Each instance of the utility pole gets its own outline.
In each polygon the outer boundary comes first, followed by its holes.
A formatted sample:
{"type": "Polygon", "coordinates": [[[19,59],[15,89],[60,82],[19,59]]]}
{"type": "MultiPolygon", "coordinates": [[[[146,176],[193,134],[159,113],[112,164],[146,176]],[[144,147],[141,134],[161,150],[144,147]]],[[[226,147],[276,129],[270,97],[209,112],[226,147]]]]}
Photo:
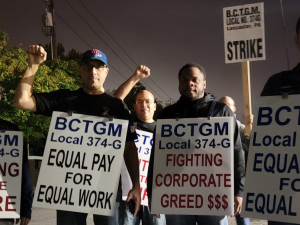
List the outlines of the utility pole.
{"type": "Polygon", "coordinates": [[[52,37],[52,41],[51,43],[53,51],[53,58],[56,59],[57,59],[57,42],[56,38],[55,21],[54,4],[54,0],[50,0],[50,5],[49,9],[52,14],[53,27],[52,34],[51,39],[52,37]]]}
{"type": "Polygon", "coordinates": [[[42,18],[43,26],[42,30],[44,34],[46,37],[50,36],[51,49],[51,53],[52,59],[57,59],[57,43],[56,36],[55,25],[54,16],[55,18],[54,9],[54,0],[46,0],[46,4],[47,2],[48,9],[46,9],[46,13],[42,13],[42,18]]]}

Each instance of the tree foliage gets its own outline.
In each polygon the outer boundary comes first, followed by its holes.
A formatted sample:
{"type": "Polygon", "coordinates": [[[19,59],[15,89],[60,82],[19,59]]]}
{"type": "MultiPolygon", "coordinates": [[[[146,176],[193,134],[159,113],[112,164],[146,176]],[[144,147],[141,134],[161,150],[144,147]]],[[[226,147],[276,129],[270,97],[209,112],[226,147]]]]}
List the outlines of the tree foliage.
{"type": "MultiPolygon", "coordinates": [[[[78,63],[79,63],[82,56],[82,53],[79,52],[74,49],[71,49],[65,56],[65,49],[62,43],[58,42],[57,45],[57,58],[61,60],[65,60],[69,61],[72,60],[78,63]]],[[[52,59],[51,54],[52,56],[51,49],[51,43],[44,45],[44,49],[46,50],[47,54],[47,60],[51,60],[52,59]]]]}
{"type": "MultiPolygon", "coordinates": [[[[0,85],[5,88],[0,104],[0,114],[1,118],[12,122],[19,126],[20,129],[24,132],[24,136],[29,144],[31,154],[36,154],[41,155],[43,151],[45,142],[47,135],[50,122],[50,118],[45,118],[47,117],[37,115],[31,112],[15,109],[12,105],[16,88],[20,79],[27,67],[27,63],[28,57],[25,51],[18,47],[10,46],[8,43],[8,36],[4,31],[0,31],[0,85]]],[[[37,73],[35,82],[33,88],[33,92],[47,92],[62,89],[69,89],[74,90],[79,88],[80,82],[78,74],[78,64],[73,60],[51,60],[47,61],[41,65],[37,73]]]]}

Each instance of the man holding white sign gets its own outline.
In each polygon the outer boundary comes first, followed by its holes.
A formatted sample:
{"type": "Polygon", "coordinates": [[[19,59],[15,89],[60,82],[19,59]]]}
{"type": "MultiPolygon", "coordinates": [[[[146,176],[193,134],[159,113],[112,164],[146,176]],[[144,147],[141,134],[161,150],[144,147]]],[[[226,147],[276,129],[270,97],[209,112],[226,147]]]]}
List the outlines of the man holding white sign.
{"type": "MultiPolygon", "coordinates": [[[[157,216],[151,215],[148,205],[147,188],[147,176],[149,161],[150,152],[152,148],[153,137],[153,133],[155,129],[156,123],[153,118],[154,114],[156,110],[156,105],[154,97],[152,93],[146,90],[144,90],[139,92],[136,96],[134,107],[136,116],[136,120],[133,125],[137,128],[137,132],[139,137],[135,142],[138,150],[140,166],[140,180],[142,203],[140,210],[137,217],[133,217],[133,216],[128,205],[125,205],[124,214],[124,225],[139,225],[141,220],[144,225],[165,225],[165,214],[155,215],[157,216]]],[[[144,65],[139,65],[136,70],[134,74],[117,89],[114,94],[117,97],[123,100],[128,94],[137,82],[141,80],[150,76],[150,69],[144,65]]],[[[130,186],[126,169],[122,170],[121,172],[122,176],[122,190],[125,195],[130,186]]]]}
{"type": "MultiPolygon", "coordinates": [[[[21,133],[18,127],[14,124],[0,118],[1,139],[0,156],[0,221],[0,225],[10,225],[14,223],[14,220],[9,218],[16,218],[20,217],[20,225],[26,225],[30,222],[31,216],[31,211],[33,195],[33,191],[31,178],[26,146],[20,138],[21,135],[15,134],[11,138],[12,130],[21,133]],[[22,144],[23,144],[23,149],[19,149],[22,144]],[[17,162],[19,160],[22,162],[17,162]]],[[[1,100],[3,88],[0,85],[0,102],[1,100]]]]}
{"type": "MultiPolygon", "coordinates": [[[[123,119],[128,120],[130,116],[129,112],[125,104],[120,100],[106,94],[103,85],[109,70],[106,57],[104,53],[96,49],[88,50],[83,54],[79,70],[83,87],[75,91],[65,90],[60,90],[49,93],[33,93],[32,88],[36,74],[40,64],[46,60],[46,53],[42,46],[33,45],[28,48],[29,63],[28,67],[23,76],[18,86],[15,97],[14,106],[18,108],[32,111],[44,115],[51,116],[53,111],[72,112],[88,115],[123,119]]],[[[136,132],[131,132],[128,128],[124,154],[124,158],[133,183],[133,187],[128,194],[128,202],[131,198],[135,203],[134,215],[136,215],[140,204],[140,189],[139,180],[138,159],[135,145],[133,140],[136,139],[136,132]]],[[[86,224],[87,213],[57,210],[57,225],[82,225],[86,224]]],[[[106,216],[94,215],[94,220],[95,224],[119,224],[118,208],[114,216],[106,216]]],[[[81,143],[80,138],[77,140],[73,139],[72,144],[81,143]]],[[[86,124],[86,130],[92,122],[83,120],[86,124]]],[[[63,126],[65,121],[60,121],[55,125],[63,126]]],[[[117,202],[121,200],[121,193],[118,192],[117,202]]],[[[72,132],[76,131],[70,124],[69,128],[72,132]]],[[[89,182],[90,177],[86,177],[86,182],[89,182]]],[[[115,204],[117,209],[119,204],[115,204]]],[[[57,119],[66,120],[58,117],[57,119]]],[[[75,119],[79,123],[79,119],[75,119]]],[[[85,165],[81,165],[83,169],[85,165]]]]}
{"type": "MultiPolygon", "coordinates": [[[[225,104],[216,102],[210,94],[205,93],[206,85],[206,75],[203,67],[194,63],[189,63],[181,68],[178,75],[179,83],[179,90],[181,97],[178,102],[164,109],[160,117],[161,119],[176,118],[180,120],[180,118],[217,117],[229,117],[226,120],[234,122],[235,123],[223,122],[233,125],[232,130],[235,133],[230,138],[234,143],[234,201],[235,205],[234,210],[234,214],[240,213],[241,209],[244,178],[244,161],[241,143],[236,123],[232,111],[225,104]]],[[[219,216],[197,215],[195,212],[195,215],[166,215],[167,224],[177,225],[192,224],[210,224],[215,225],[224,224],[228,224],[226,216],[219,216]]],[[[170,204],[177,205],[181,208],[197,208],[196,205],[198,200],[202,202],[200,194],[195,199],[191,199],[189,195],[186,199],[179,197],[179,202],[174,199],[170,199],[170,204]]],[[[152,151],[149,165],[148,178],[148,195],[151,200],[153,192],[152,191],[152,184],[158,180],[153,181],[153,171],[156,166],[154,160],[154,151],[152,151]]],[[[185,144],[182,142],[180,146],[174,146],[173,152],[190,148],[188,140],[185,144]]],[[[199,155],[195,155],[196,159],[192,158],[189,156],[184,160],[192,165],[194,160],[196,164],[203,162],[203,159],[197,159],[199,155]]],[[[167,160],[167,163],[176,164],[181,164],[183,159],[174,159],[170,156],[167,160]]],[[[221,166],[220,161],[220,155],[214,155],[213,163],[217,167],[221,166]]],[[[222,186],[230,187],[228,182],[232,179],[227,177],[220,178],[218,179],[223,181],[222,186]]],[[[174,184],[180,187],[181,181],[178,182],[178,175],[174,174],[174,184]]],[[[205,183],[204,179],[205,174],[200,175],[202,184],[205,183]]],[[[167,178],[162,182],[168,182],[167,178]]],[[[153,207],[154,202],[152,202],[152,211],[153,207]]],[[[210,205],[204,206],[210,208],[210,205]]],[[[155,147],[157,146],[155,142],[155,147]]]]}
{"type": "MultiPolygon", "coordinates": [[[[263,90],[261,94],[261,96],[270,96],[281,95],[285,93],[288,94],[300,94],[300,62],[296,67],[291,70],[281,72],[274,75],[270,77],[265,85],[263,90]]],[[[300,52],[300,16],[299,18],[296,25],[296,35],[294,38],[296,45],[300,52]]]]}
{"type": "MultiPolygon", "coordinates": [[[[283,71],[274,75],[269,78],[262,91],[261,96],[274,96],[281,95],[284,97],[288,97],[288,95],[291,95],[300,94],[300,62],[296,67],[291,70],[285,71],[283,71]]],[[[294,39],[297,47],[300,51],[300,18],[299,16],[296,26],[296,35],[294,39]]],[[[281,222],[268,220],[268,224],[271,225],[292,225],[296,223],[293,223],[281,222]]],[[[296,215],[291,215],[291,220],[295,220],[292,217],[296,215]]],[[[247,198],[245,203],[247,204],[248,200],[247,198]]],[[[280,213],[278,209],[276,214],[280,213]]],[[[256,150],[254,147],[254,151],[256,150]]],[[[272,128],[269,129],[272,130],[272,128]]],[[[273,147],[275,150],[274,146],[273,147]]]]}
{"type": "Polygon", "coordinates": [[[143,90],[137,94],[135,103],[134,107],[136,115],[136,121],[134,122],[139,138],[136,142],[136,145],[139,146],[137,150],[139,155],[140,165],[140,174],[142,205],[138,214],[136,218],[131,214],[128,206],[126,206],[124,217],[124,225],[139,225],[141,219],[143,225],[165,225],[165,215],[161,214],[156,216],[151,214],[148,206],[147,189],[147,174],[149,162],[149,158],[152,146],[152,139],[153,133],[155,129],[156,123],[153,118],[154,113],[156,109],[156,105],[154,97],[152,93],[146,90],[143,90]]]}
{"type": "Polygon", "coordinates": [[[264,3],[254,3],[252,4],[242,5],[224,8],[223,11],[224,35],[225,57],[225,62],[228,63],[263,60],[266,58],[265,49],[264,21],[264,3]]]}

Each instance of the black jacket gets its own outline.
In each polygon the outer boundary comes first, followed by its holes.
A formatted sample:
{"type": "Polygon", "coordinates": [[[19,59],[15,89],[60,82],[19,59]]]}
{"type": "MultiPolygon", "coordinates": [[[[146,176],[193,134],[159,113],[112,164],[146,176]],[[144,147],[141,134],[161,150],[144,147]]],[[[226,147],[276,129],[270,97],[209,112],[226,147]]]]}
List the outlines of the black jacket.
{"type": "MultiPolygon", "coordinates": [[[[207,117],[212,103],[214,99],[212,95],[205,93],[203,98],[192,101],[182,96],[181,97],[178,102],[165,108],[158,119],[186,118],[207,117]]],[[[234,135],[235,146],[234,147],[234,192],[235,196],[242,196],[243,192],[245,171],[245,166],[244,155],[240,138],[237,123],[236,123],[234,135]]],[[[213,117],[227,117],[231,116],[235,118],[233,113],[230,108],[226,105],[217,101],[212,114],[213,117]]],[[[147,188],[148,195],[151,199],[152,193],[153,169],[153,165],[155,150],[156,149],[152,148],[149,165],[148,173],[147,188]]],[[[155,144],[152,145],[155,146],[155,144]]]]}
{"type": "Polygon", "coordinates": [[[285,71],[283,71],[274,75],[270,77],[265,85],[263,90],[261,94],[261,96],[271,96],[282,95],[282,93],[294,94],[300,94],[300,62],[296,67],[291,70],[285,71]]]}

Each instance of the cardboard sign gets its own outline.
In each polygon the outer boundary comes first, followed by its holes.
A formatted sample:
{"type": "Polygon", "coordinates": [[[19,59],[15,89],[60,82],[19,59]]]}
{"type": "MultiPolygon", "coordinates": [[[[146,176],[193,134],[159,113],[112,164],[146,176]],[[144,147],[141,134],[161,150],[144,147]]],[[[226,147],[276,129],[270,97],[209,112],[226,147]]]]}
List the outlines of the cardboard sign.
{"type": "Polygon", "coordinates": [[[0,218],[20,218],[21,194],[22,166],[23,158],[23,133],[20,131],[6,131],[0,134],[0,218]]]}
{"type": "Polygon", "coordinates": [[[264,23],[264,3],[253,3],[255,4],[250,4],[231,7],[227,7],[223,9],[224,36],[225,58],[225,63],[233,63],[237,62],[250,61],[265,60],[266,58],[265,44],[264,23]]]}
{"type": "Polygon", "coordinates": [[[291,223],[299,223],[300,219],[300,142],[299,132],[300,134],[300,112],[299,95],[292,95],[285,99],[280,96],[268,97],[261,97],[257,103],[258,107],[254,112],[254,124],[251,136],[250,147],[248,158],[246,178],[243,201],[243,207],[242,216],[291,223]]]}
{"type": "MultiPolygon", "coordinates": [[[[135,130],[138,136],[138,140],[134,141],[137,148],[139,160],[140,185],[141,197],[141,204],[147,206],[148,206],[147,185],[147,178],[149,162],[153,141],[153,134],[151,133],[139,130],[135,130]]],[[[129,191],[130,191],[132,187],[132,183],[125,164],[125,163],[123,159],[122,170],[121,168],[122,182],[122,199],[125,200],[127,199],[127,195],[129,191]]]]}
{"type": "Polygon", "coordinates": [[[209,120],[204,118],[181,119],[177,121],[173,119],[163,120],[158,120],[156,128],[155,150],[154,161],[152,201],[152,214],[158,214],[162,213],[167,214],[204,215],[226,215],[233,214],[233,202],[234,198],[233,193],[234,188],[233,183],[234,179],[233,174],[233,123],[234,119],[231,117],[226,117],[218,118],[214,117],[209,120]]]}
{"type": "Polygon", "coordinates": [[[69,117],[67,113],[54,112],[52,118],[50,126],[42,164],[34,197],[34,206],[39,207],[104,215],[113,215],[115,207],[118,186],[128,124],[128,121],[116,119],[110,122],[107,118],[75,114],[69,117]]]}

